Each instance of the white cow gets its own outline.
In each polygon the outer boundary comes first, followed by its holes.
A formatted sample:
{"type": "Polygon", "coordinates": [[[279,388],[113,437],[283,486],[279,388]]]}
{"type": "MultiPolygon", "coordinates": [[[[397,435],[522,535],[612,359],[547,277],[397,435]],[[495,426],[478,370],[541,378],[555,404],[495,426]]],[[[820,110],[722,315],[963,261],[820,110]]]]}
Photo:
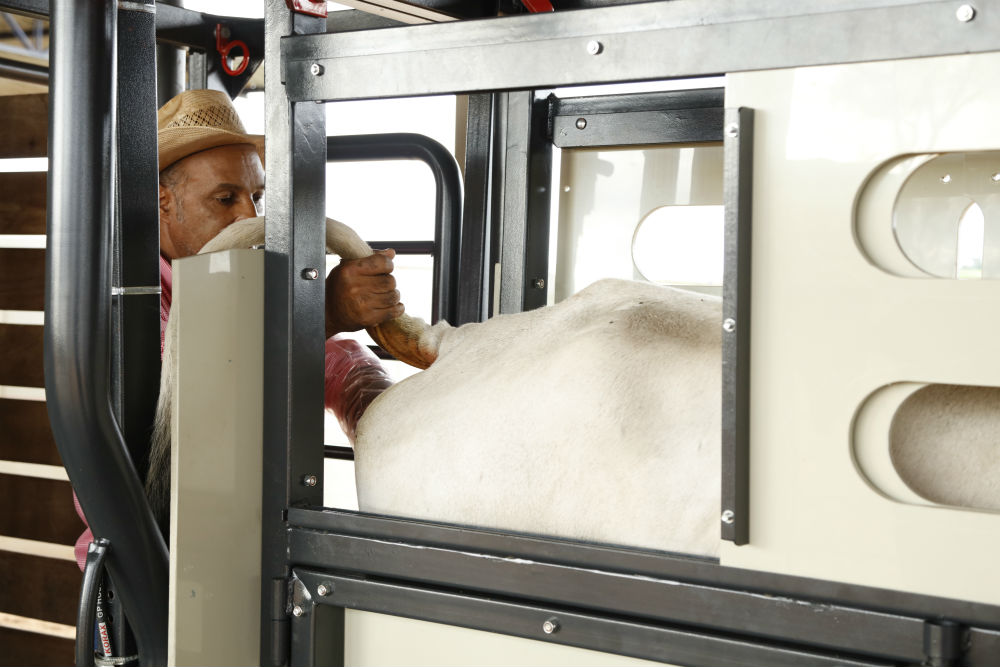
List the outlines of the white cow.
{"type": "MultiPolygon", "coordinates": [[[[718,298],[642,283],[605,279],[554,306],[454,328],[443,322],[431,327],[409,315],[369,330],[375,339],[397,357],[428,370],[392,386],[370,405],[358,426],[355,449],[359,508],[369,512],[711,556],[718,553],[720,502],[721,307],[718,298]]],[[[992,434],[1000,427],[1000,388],[969,397],[961,391],[943,390],[952,401],[927,400],[929,388],[900,410],[893,428],[892,453],[901,476],[919,494],[945,504],[959,504],[973,496],[977,507],[1000,509],[1000,462],[992,434]],[[943,439],[966,441],[953,419],[957,414],[976,416],[975,453],[942,477],[942,462],[956,459],[940,446],[943,439]],[[970,461],[988,474],[968,475],[970,461]]],[[[164,372],[147,491],[160,519],[166,516],[169,494],[169,408],[173,379],[164,372]]],[[[205,246],[201,252],[253,246],[264,241],[262,217],[233,224],[205,246]]],[[[328,221],[327,249],[349,259],[368,255],[372,250],[347,226],[328,221]]],[[[173,327],[167,332],[164,362],[171,369],[173,327]]]]}

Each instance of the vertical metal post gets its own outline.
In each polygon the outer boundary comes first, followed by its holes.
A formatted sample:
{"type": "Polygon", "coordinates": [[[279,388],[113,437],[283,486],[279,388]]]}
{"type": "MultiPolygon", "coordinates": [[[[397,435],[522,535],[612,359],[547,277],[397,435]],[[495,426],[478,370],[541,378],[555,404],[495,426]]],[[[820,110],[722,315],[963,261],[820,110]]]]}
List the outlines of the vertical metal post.
{"type": "Polygon", "coordinates": [[[550,99],[537,99],[532,102],[527,163],[528,168],[526,206],[526,224],[524,244],[523,311],[546,306],[548,293],[545,282],[548,275],[550,220],[553,145],[549,136],[550,99]]]}
{"type": "Polygon", "coordinates": [[[464,175],[465,179],[465,197],[462,221],[461,242],[457,283],[457,314],[453,325],[458,326],[466,323],[484,321],[488,315],[491,268],[490,255],[490,232],[492,224],[490,182],[494,124],[494,94],[477,94],[468,96],[468,105],[464,175]]]}
{"type": "MultiPolygon", "coordinates": [[[[325,268],[325,195],[326,147],[325,107],[311,102],[289,104],[283,87],[280,39],[284,35],[324,32],[326,20],[293,13],[282,0],[267,0],[265,19],[265,59],[269,63],[266,79],[266,132],[267,214],[265,272],[265,345],[268,352],[264,368],[264,415],[262,527],[262,607],[261,664],[278,666],[287,662],[288,619],[273,619],[272,610],[280,608],[280,590],[274,582],[288,577],[286,518],[289,505],[321,505],[323,484],[323,395],[324,281],[304,279],[304,270],[325,268]],[[315,479],[314,485],[305,485],[305,478],[315,479]]],[[[309,76],[322,76],[320,68],[309,76]]]]}
{"type": "Polygon", "coordinates": [[[121,411],[118,415],[129,450],[140,477],[144,478],[148,463],[149,437],[154,417],[159,388],[160,362],[159,269],[158,182],[156,100],[156,63],[144,56],[155,41],[155,3],[148,0],[119,9],[118,34],[118,59],[130,66],[119,70],[117,80],[118,100],[118,163],[129,168],[118,169],[119,205],[115,244],[118,261],[117,306],[119,317],[115,323],[118,328],[116,357],[121,363],[119,382],[121,411]]]}
{"type": "MultiPolygon", "coordinates": [[[[45,380],[51,426],[64,464],[95,535],[110,541],[108,569],[117,586],[145,664],[158,665],[166,663],[168,559],[166,547],[144,495],[143,489],[111,410],[110,363],[111,231],[115,197],[115,64],[117,4],[55,0],[52,5],[52,34],[45,326],[45,380]]],[[[90,628],[81,628],[80,641],[90,642],[90,628]]]]}
{"type": "MultiPolygon", "coordinates": [[[[170,44],[155,44],[155,55],[157,71],[157,108],[176,95],[185,90],[185,68],[186,60],[184,50],[170,44]]],[[[164,4],[183,7],[183,0],[158,0],[164,4]]]]}
{"type": "Polygon", "coordinates": [[[749,542],[749,433],[750,343],[751,219],[752,206],[753,110],[746,108],[726,108],[724,125],[724,176],[725,238],[723,304],[722,389],[722,488],[721,533],[723,539],[742,545],[749,542]]]}
{"type": "Polygon", "coordinates": [[[498,193],[500,209],[500,241],[499,256],[501,265],[499,313],[514,313],[522,311],[524,302],[525,248],[527,226],[529,151],[531,132],[532,91],[505,92],[498,96],[500,105],[498,147],[502,150],[503,170],[501,189],[498,193]]]}

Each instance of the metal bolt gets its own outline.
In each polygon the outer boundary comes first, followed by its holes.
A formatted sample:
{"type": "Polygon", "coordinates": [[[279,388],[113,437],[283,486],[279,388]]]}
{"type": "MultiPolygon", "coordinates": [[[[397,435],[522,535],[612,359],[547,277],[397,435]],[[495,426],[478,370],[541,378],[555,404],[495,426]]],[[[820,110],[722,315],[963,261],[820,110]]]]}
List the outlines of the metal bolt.
{"type": "Polygon", "coordinates": [[[319,273],[318,269],[314,268],[305,268],[301,273],[302,278],[306,280],[315,280],[319,277],[319,273]]]}
{"type": "Polygon", "coordinates": [[[603,51],[603,47],[602,43],[596,40],[590,40],[587,45],[587,52],[591,55],[598,55],[603,51]]]}
{"type": "Polygon", "coordinates": [[[310,67],[310,73],[315,76],[319,76],[323,75],[324,71],[324,67],[318,63],[313,63],[310,67]]]}
{"type": "Polygon", "coordinates": [[[964,4],[959,6],[956,12],[956,18],[962,22],[968,22],[974,19],[976,14],[975,8],[969,4],[964,4]]]}
{"type": "Polygon", "coordinates": [[[295,606],[294,606],[292,610],[292,614],[296,617],[300,617],[304,615],[304,611],[302,607],[297,605],[295,606]]]}
{"type": "Polygon", "coordinates": [[[587,126],[587,120],[581,117],[576,120],[575,125],[578,130],[584,130],[587,126]]]}
{"type": "Polygon", "coordinates": [[[939,178],[941,182],[946,184],[951,182],[952,178],[950,174],[945,174],[939,178]]]}
{"type": "Polygon", "coordinates": [[[735,516],[733,510],[724,510],[721,516],[721,521],[726,524],[733,524],[735,516]]]}
{"type": "Polygon", "coordinates": [[[309,487],[313,487],[317,485],[318,480],[316,475],[305,475],[302,482],[305,486],[309,487]]]}
{"type": "Polygon", "coordinates": [[[998,173],[994,173],[991,177],[992,182],[1000,182],[1000,172],[996,172],[998,173]]]}
{"type": "Polygon", "coordinates": [[[331,592],[331,588],[325,584],[319,584],[316,590],[318,595],[323,597],[328,596],[331,592]]]}
{"type": "Polygon", "coordinates": [[[736,327],[736,321],[732,318],[726,318],[723,323],[723,329],[727,332],[731,332],[735,331],[736,327]]]}
{"type": "Polygon", "coordinates": [[[552,634],[558,631],[560,627],[559,623],[557,618],[553,617],[543,622],[542,629],[545,634],[552,634]]]}
{"type": "Polygon", "coordinates": [[[545,279],[541,278],[534,278],[532,281],[532,287],[536,289],[544,289],[546,284],[545,279]]]}
{"type": "Polygon", "coordinates": [[[736,123],[732,123],[725,127],[725,135],[733,138],[738,137],[739,133],[739,127],[736,123]]]}

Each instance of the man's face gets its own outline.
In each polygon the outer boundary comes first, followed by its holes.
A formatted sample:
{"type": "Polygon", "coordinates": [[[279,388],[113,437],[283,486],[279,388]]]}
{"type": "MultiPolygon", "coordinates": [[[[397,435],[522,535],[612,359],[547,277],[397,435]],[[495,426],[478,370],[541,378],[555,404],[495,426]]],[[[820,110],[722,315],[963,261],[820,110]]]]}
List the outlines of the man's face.
{"type": "Polygon", "coordinates": [[[246,144],[224,146],[196,153],[181,160],[162,173],[159,191],[160,225],[160,242],[162,254],[171,260],[197,254],[204,244],[233,222],[263,214],[264,171],[258,154],[254,146],[246,144]]]}

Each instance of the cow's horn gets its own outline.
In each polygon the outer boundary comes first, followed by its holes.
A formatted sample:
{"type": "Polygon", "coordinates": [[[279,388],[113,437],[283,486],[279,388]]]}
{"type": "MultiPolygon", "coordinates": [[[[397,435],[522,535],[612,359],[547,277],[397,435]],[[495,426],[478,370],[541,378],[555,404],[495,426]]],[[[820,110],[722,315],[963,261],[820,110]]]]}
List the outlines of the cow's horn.
{"type": "Polygon", "coordinates": [[[422,320],[416,319],[404,314],[398,318],[367,328],[368,332],[375,341],[398,360],[420,369],[427,369],[435,360],[437,355],[419,344],[428,327],[422,320]]]}

